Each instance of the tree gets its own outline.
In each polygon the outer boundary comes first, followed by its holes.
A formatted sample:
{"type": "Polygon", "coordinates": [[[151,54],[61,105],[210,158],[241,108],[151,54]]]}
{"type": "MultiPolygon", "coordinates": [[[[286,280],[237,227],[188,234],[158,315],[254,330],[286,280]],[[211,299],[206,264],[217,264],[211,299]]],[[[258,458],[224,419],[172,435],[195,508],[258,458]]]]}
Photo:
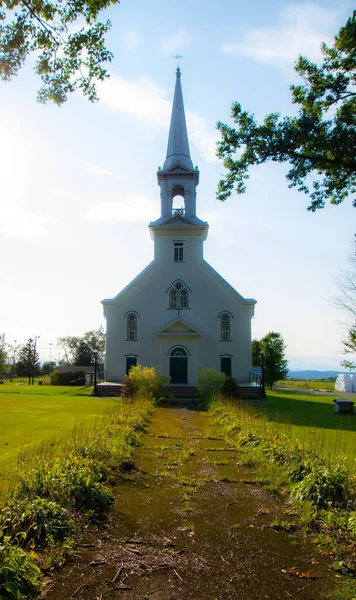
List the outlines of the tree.
{"type": "Polygon", "coordinates": [[[252,358],[254,366],[262,366],[262,357],[261,353],[263,352],[264,382],[272,387],[275,382],[282,379],[285,379],[289,372],[288,363],[285,357],[285,351],[286,347],[282,334],[272,331],[260,340],[253,340],[252,345],[252,358]]]}
{"type": "Polygon", "coordinates": [[[3,333],[4,334],[0,334],[0,379],[6,374],[8,367],[7,360],[8,362],[7,345],[5,338],[5,334],[3,333]]]}
{"type": "Polygon", "coordinates": [[[79,89],[91,101],[98,100],[95,83],[109,76],[103,64],[112,60],[112,53],[105,48],[105,36],[111,25],[109,19],[103,23],[98,20],[100,11],[113,4],[117,4],[120,0],[83,0],[76,2],[69,0],[1,0],[0,5],[0,76],[2,80],[8,81],[17,74],[31,53],[35,53],[36,59],[35,71],[41,78],[43,85],[38,93],[38,100],[43,103],[50,100],[59,105],[66,101],[69,93],[79,89]]]}
{"type": "Polygon", "coordinates": [[[87,343],[81,340],[76,350],[74,358],[74,364],[78,366],[89,366],[94,363],[93,352],[87,343]]]}
{"type": "Polygon", "coordinates": [[[57,344],[64,350],[65,356],[65,361],[68,365],[72,364],[80,366],[88,366],[95,363],[95,353],[97,353],[97,361],[99,365],[103,363],[106,343],[104,330],[101,326],[98,330],[92,330],[87,332],[82,336],[68,336],[57,339],[57,344]]]}
{"type": "Polygon", "coordinates": [[[255,366],[261,366],[261,356],[260,358],[261,350],[261,343],[259,340],[255,339],[253,340],[252,341],[252,365],[255,366]]]}
{"type": "MultiPolygon", "coordinates": [[[[344,353],[347,354],[349,353],[356,354],[356,321],[349,329],[347,338],[343,341],[344,349],[344,353]]],[[[356,362],[345,359],[341,363],[342,366],[346,368],[351,370],[356,369],[356,362]]]]}
{"type": "MultiPolygon", "coordinates": [[[[356,354],[356,252],[350,257],[351,269],[348,271],[343,273],[338,283],[339,293],[332,301],[333,305],[347,313],[351,318],[353,322],[348,330],[347,337],[343,342],[345,354],[356,354]]],[[[351,361],[346,359],[340,363],[344,367],[351,370],[356,368],[356,362],[351,361]]]]}
{"type": "Polygon", "coordinates": [[[18,362],[17,365],[18,374],[21,376],[28,376],[28,381],[29,385],[34,382],[34,377],[39,374],[41,370],[38,351],[36,349],[35,341],[31,338],[29,338],[26,344],[20,349],[18,362]]]}
{"type": "Polygon", "coordinates": [[[54,371],[56,368],[56,363],[53,361],[46,361],[42,363],[41,368],[41,374],[45,376],[48,375],[50,375],[52,371],[54,371]]]}
{"type": "Polygon", "coordinates": [[[309,61],[306,57],[300,56],[295,65],[295,70],[304,80],[304,84],[291,86],[292,101],[301,107],[296,117],[281,117],[279,113],[268,114],[261,125],[256,122],[253,114],[244,111],[239,103],[233,103],[231,116],[237,125],[236,129],[220,122],[216,125],[221,134],[217,154],[222,159],[228,172],[218,184],[217,198],[223,202],[230,196],[235,185],[238,194],[245,193],[249,167],[271,161],[282,163],[290,163],[291,167],[286,176],[289,186],[310,195],[311,203],[307,210],[314,211],[325,206],[326,201],[337,204],[356,192],[356,160],[355,156],[356,142],[356,10],[336,36],[334,46],[329,48],[324,42],[321,47],[323,60],[320,66],[309,61]],[[311,192],[309,182],[311,175],[314,179],[311,192]]]}

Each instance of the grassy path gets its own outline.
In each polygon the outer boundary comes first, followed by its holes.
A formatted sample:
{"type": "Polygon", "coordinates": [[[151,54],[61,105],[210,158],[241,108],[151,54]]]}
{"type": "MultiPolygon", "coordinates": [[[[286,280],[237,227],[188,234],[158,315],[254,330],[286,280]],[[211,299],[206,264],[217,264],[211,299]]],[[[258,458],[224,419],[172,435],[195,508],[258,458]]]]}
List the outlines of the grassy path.
{"type": "Polygon", "coordinates": [[[207,413],[176,407],[159,407],[135,456],[136,469],[125,475],[116,489],[116,504],[108,522],[88,530],[82,539],[73,560],[49,582],[44,594],[46,600],[62,600],[66,598],[106,600],[120,598],[131,600],[285,600],[326,599],[335,582],[335,577],[329,568],[329,562],[319,554],[301,534],[288,535],[285,531],[275,531],[270,525],[283,508],[283,504],[252,483],[254,474],[249,468],[239,466],[238,452],[227,447],[207,413]]]}

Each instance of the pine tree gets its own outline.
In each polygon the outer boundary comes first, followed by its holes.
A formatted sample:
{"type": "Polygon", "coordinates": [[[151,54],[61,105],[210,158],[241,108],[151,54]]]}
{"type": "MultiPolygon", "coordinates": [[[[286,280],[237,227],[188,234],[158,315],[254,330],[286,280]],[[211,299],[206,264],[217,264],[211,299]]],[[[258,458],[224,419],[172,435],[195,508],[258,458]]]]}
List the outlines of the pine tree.
{"type": "Polygon", "coordinates": [[[34,382],[34,377],[40,373],[40,366],[39,355],[36,349],[35,341],[31,338],[29,338],[25,345],[20,349],[18,362],[17,365],[18,374],[21,376],[27,376],[29,385],[34,382]]]}

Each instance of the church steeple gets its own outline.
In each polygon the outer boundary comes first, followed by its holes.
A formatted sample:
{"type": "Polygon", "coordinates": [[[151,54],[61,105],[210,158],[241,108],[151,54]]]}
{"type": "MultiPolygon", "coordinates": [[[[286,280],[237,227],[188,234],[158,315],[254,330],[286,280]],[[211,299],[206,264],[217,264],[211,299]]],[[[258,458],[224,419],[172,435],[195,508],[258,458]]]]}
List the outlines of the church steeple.
{"type": "Polygon", "coordinates": [[[162,168],[165,170],[179,163],[181,165],[189,169],[193,169],[193,164],[190,156],[189,145],[186,123],[181,83],[181,72],[178,66],[176,73],[176,80],[173,104],[170,127],[167,151],[166,159],[162,168]]]}
{"type": "Polygon", "coordinates": [[[167,150],[167,153],[163,168],[159,168],[157,175],[158,183],[161,189],[161,217],[154,224],[162,224],[166,222],[178,213],[185,218],[188,222],[197,224],[198,220],[196,214],[196,188],[199,182],[199,172],[197,167],[194,168],[190,155],[181,83],[181,72],[178,66],[176,73],[176,79],[172,111],[167,150]],[[184,199],[184,209],[173,209],[173,199],[178,196],[184,199]]]}

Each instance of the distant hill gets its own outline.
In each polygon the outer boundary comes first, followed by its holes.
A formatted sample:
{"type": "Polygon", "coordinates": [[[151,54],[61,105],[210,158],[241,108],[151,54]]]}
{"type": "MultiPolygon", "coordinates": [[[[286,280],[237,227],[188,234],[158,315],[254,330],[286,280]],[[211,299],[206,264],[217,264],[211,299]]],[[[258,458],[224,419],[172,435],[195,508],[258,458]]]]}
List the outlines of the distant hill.
{"type": "Polygon", "coordinates": [[[326,379],[335,377],[343,371],[336,371],[330,370],[326,371],[310,370],[301,370],[299,371],[289,371],[287,378],[302,379],[308,380],[319,379],[326,379]]]}

